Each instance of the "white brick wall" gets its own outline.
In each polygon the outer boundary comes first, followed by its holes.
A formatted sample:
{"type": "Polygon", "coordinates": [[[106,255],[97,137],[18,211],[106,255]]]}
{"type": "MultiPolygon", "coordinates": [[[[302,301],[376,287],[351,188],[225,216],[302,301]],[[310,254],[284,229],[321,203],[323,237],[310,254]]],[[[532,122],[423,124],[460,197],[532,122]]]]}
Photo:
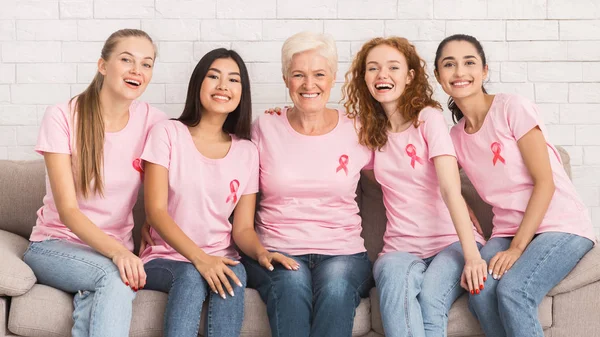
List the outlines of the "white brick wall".
{"type": "MultiPolygon", "coordinates": [[[[197,61],[207,52],[217,47],[234,48],[244,57],[250,72],[255,114],[260,114],[267,107],[289,103],[289,98],[281,79],[280,50],[283,40],[294,33],[303,30],[329,33],[336,37],[341,67],[331,101],[340,98],[339,88],[353,55],[366,39],[380,35],[398,35],[406,37],[415,44],[431,72],[435,50],[440,40],[453,33],[470,33],[482,40],[490,65],[489,91],[518,93],[537,102],[548,127],[551,142],[564,146],[570,154],[575,184],[590,209],[596,230],[600,234],[600,0],[306,0],[302,1],[260,0],[3,0],[0,12],[0,159],[38,159],[32,149],[46,105],[63,101],[84,89],[94,75],[102,43],[112,31],[126,27],[144,29],[156,40],[158,58],[152,82],[142,98],[175,117],[183,109],[190,74],[197,61]]],[[[446,97],[437,86],[435,96],[444,102],[446,97]]]]}

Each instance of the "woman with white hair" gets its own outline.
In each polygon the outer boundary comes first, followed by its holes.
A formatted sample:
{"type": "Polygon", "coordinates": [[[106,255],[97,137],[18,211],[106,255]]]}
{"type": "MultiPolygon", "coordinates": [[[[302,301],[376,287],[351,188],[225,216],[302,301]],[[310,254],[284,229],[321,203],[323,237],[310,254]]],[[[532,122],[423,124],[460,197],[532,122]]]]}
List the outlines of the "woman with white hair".
{"type": "Polygon", "coordinates": [[[327,104],[337,71],[337,52],[334,40],[322,34],[303,32],[288,38],[282,47],[282,67],[283,77],[294,105],[277,113],[265,114],[253,123],[252,139],[258,147],[260,158],[260,188],[262,196],[256,218],[256,230],[267,251],[253,258],[244,257],[243,262],[247,270],[249,286],[258,290],[267,307],[273,337],[286,336],[351,336],[355,311],[362,297],[366,297],[372,285],[371,267],[361,235],[361,221],[355,193],[361,170],[371,165],[372,152],[358,142],[357,133],[353,121],[347,118],[344,111],[327,108],[327,104]],[[298,265],[263,268],[278,253],[294,258],[298,265]]]}

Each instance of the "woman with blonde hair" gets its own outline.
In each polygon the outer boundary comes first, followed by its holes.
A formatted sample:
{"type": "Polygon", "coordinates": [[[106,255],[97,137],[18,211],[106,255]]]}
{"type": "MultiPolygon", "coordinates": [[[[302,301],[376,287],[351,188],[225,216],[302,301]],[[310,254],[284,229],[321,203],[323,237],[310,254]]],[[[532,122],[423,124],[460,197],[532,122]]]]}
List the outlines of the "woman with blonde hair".
{"type": "Polygon", "coordinates": [[[479,247],[484,241],[471,222],[466,204],[462,197],[456,156],[439,103],[432,98],[432,89],[428,81],[424,63],[413,46],[403,37],[374,38],[364,44],[357,54],[347,75],[344,88],[345,106],[350,116],[360,122],[359,141],[374,151],[374,175],[382,189],[387,218],[383,250],[374,266],[374,275],[379,297],[384,328],[386,336],[446,336],[448,312],[455,299],[463,293],[460,284],[474,295],[482,291],[487,267],[479,252],[479,247]]]}
{"type": "Polygon", "coordinates": [[[262,196],[256,218],[256,230],[262,243],[268,251],[254,259],[247,257],[242,258],[247,270],[249,286],[258,290],[267,307],[272,335],[276,337],[310,336],[321,337],[351,336],[355,311],[362,297],[366,297],[371,286],[371,267],[361,235],[361,221],[355,193],[361,170],[370,164],[372,152],[359,143],[353,122],[345,116],[345,112],[327,107],[337,68],[337,52],[335,43],[329,36],[305,31],[288,38],[282,47],[282,67],[283,77],[295,107],[283,109],[279,114],[264,114],[253,123],[252,139],[258,147],[260,162],[260,189],[262,196]],[[286,267],[277,264],[271,272],[260,266],[261,259],[271,259],[274,254],[283,254],[294,259],[296,264],[286,267]]]}
{"type": "Polygon", "coordinates": [[[136,100],[145,90],[152,77],[156,53],[152,40],[144,31],[133,29],[124,29],[115,32],[105,41],[98,64],[98,70],[92,82],[85,91],[65,103],[49,107],[43,118],[35,151],[43,154],[47,170],[46,193],[30,238],[31,243],[23,259],[33,270],[39,282],[75,294],[72,336],[128,336],[135,292],[145,286],[146,276],[142,262],[133,252],[132,230],[134,225],[132,212],[142,180],[140,158],[147,134],[154,124],[166,118],[165,114],[147,104],[136,100]]]}

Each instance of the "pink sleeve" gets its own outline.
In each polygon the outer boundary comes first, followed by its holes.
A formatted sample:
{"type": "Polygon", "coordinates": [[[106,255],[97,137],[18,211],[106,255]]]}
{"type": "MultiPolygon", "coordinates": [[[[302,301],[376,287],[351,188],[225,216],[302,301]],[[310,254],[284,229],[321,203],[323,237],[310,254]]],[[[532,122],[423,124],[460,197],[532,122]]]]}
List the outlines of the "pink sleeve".
{"type": "Polygon", "coordinates": [[[512,96],[506,103],[504,110],[509,129],[510,129],[514,137],[517,141],[531,130],[540,124],[539,117],[539,112],[536,105],[530,101],[519,96],[512,96]]]}
{"type": "Polygon", "coordinates": [[[151,130],[148,136],[141,158],[145,161],[160,165],[168,169],[170,168],[171,143],[166,123],[157,123],[151,130]]]}
{"type": "Polygon", "coordinates": [[[421,113],[423,136],[427,144],[429,153],[429,160],[435,157],[443,155],[448,155],[456,157],[456,155],[452,140],[444,117],[441,112],[433,108],[425,108],[421,113]]]}
{"type": "Polygon", "coordinates": [[[362,170],[373,170],[374,168],[374,151],[371,151],[371,156],[369,162],[364,166],[362,170]]]}
{"type": "Polygon", "coordinates": [[[54,153],[71,154],[71,133],[69,127],[69,123],[68,119],[70,115],[68,111],[63,111],[65,106],[61,107],[57,105],[46,108],[41,124],[35,149],[35,151],[41,154],[45,152],[54,153]]]}
{"type": "Polygon", "coordinates": [[[259,121],[260,117],[259,117],[252,123],[251,130],[251,140],[256,146],[259,152],[260,152],[260,144],[261,132],[259,126],[259,121]]]}
{"type": "Polygon", "coordinates": [[[251,146],[251,151],[253,152],[251,166],[250,168],[251,172],[248,183],[245,190],[244,190],[243,194],[254,194],[258,192],[259,188],[259,155],[256,147],[253,143],[251,146]]]}
{"type": "Polygon", "coordinates": [[[168,116],[162,111],[156,108],[151,105],[149,105],[149,116],[148,120],[149,126],[151,129],[157,123],[168,119],[168,116]]]}

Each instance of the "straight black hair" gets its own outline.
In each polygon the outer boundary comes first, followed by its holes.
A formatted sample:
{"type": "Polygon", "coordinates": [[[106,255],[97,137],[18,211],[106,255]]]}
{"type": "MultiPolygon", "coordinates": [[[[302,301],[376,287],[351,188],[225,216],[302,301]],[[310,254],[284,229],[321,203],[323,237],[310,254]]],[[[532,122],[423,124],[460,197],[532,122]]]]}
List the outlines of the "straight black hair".
{"type": "Polygon", "coordinates": [[[235,61],[239,68],[240,72],[242,91],[240,102],[234,111],[229,113],[223,125],[223,131],[227,133],[232,134],[241,139],[250,139],[250,133],[252,118],[252,110],[250,84],[248,72],[245,64],[243,60],[237,52],[223,48],[219,48],[211,51],[202,57],[196,66],[191,76],[188,88],[186,102],[182,113],[180,117],[175,119],[190,127],[196,126],[200,123],[203,108],[200,98],[200,92],[202,84],[211,66],[215,60],[220,59],[230,58],[235,61]]]}
{"type": "MultiPolygon", "coordinates": [[[[435,58],[434,64],[434,68],[436,73],[438,72],[438,62],[441,57],[442,52],[444,47],[450,42],[455,41],[465,41],[470,43],[474,46],[482,60],[482,65],[484,68],[487,64],[486,57],[482,46],[478,40],[474,37],[469,35],[461,34],[456,34],[448,37],[441,41],[437,48],[435,58]]],[[[449,97],[448,102],[448,108],[452,113],[453,121],[456,123],[465,116],[460,109],[456,104],[452,97],[449,97]]],[[[486,95],[487,93],[482,84],[482,90],[486,95]]]]}

